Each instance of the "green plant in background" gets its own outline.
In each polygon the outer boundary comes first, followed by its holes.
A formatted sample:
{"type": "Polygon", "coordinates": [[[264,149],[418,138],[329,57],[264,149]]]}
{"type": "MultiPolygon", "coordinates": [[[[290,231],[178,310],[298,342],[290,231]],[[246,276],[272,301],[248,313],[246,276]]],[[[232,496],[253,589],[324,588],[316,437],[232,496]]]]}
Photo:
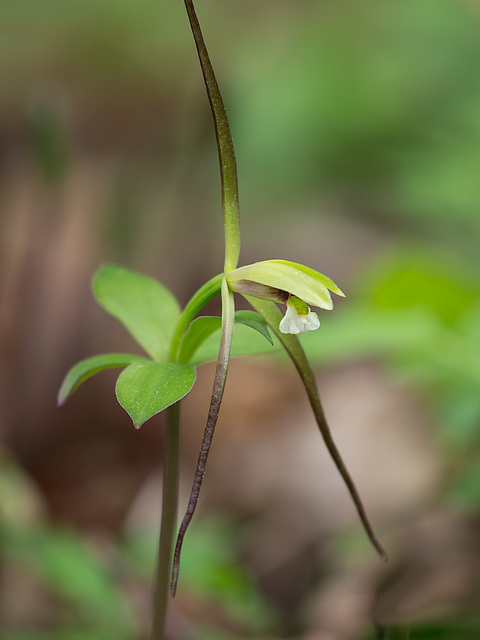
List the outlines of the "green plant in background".
{"type": "Polygon", "coordinates": [[[384,626],[377,626],[374,635],[370,635],[364,640],[477,640],[480,633],[480,619],[478,615],[467,615],[457,618],[448,618],[439,622],[416,623],[407,627],[395,625],[383,627],[384,626]]]}
{"type": "Polygon", "coordinates": [[[436,429],[435,435],[452,469],[445,488],[447,501],[468,510],[477,509],[480,497],[479,451],[480,396],[478,391],[480,383],[480,290],[478,274],[470,265],[464,265],[449,253],[414,243],[406,243],[389,249],[360,274],[356,299],[351,300],[347,313],[336,313],[335,322],[325,321],[323,328],[325,339],[321,344],[306,335],[302,345],[311,360],[317,365],[375,356],[389,363],[396,376],[422,390],[429,403],[436,429]]]}
{"type": "MultiPolygon", "coordinates": [[[[38,489],[23,470],[4,450],[0,447],[0,543],[2,574],[2,604],[0,625],[4,622],[5,602],[5,584],[10,583],[6,576],[19,570],[23,585],[24,573],[33,578],[33,585],[43,593],[47,593],[54,602],[62,602],[61,629],[44,631],[11,630],[0,627],[1,640],[107,640],[113,637],[123,640],[135,637],[138,627],[135,617],[118,582],[118,575],[112,573],[109,560],[89,543],[79,531],[41,522],[42,502],[38,489]]],[[[21,606],[25,609],[26,619],[35,619],[35,607],[29,612],[29,605],[32,601],[28,586],[23,595],[21,606]]],[[[117,567],[121,567],[123,560],[117,556],[117,567]]]]}
{"type": "Polygon", "coordinates": [[[238,268],[240,243],[237,172],[233,143],[224,106],[191,0],[184,0],[197,48],[215,126],[220,165],[225,243],[224,271],[210,280],[197,291],[182,311],[173,294],[159,283],[141,274],[113,265],[103,266],[94,278],[93,291],[99,303],[122,323],[150,357],[116,353],[97,356],[81,361],[68,372],[59,392],[58,403],[62,406],[83,382],[99,371],[114,367],[125,367],[116,383],[117,400],[130,416],[136,428],[161,411],[167,408],[167,446],[164,474],[163,504],[152,633],[152,640],[163,638],[169,590],[175,596],[180,564],[180,555],[184,537],[195,511],[223,395],[231,355],[252,353],[263,349],[246,332],[236,345],[234,338],[240,324],[271,342],[270,330],[292,360],[303,382],[317,422],[328,449],[348,488],[367,534],[380,555],[386,560],[386,554],[374,534],[355,486],[332,439],[319,397],[314,375],[296,334],[317,329],[320,323],[310,306],[330,310],[333,306],[330,291],[343,296],[340,289],[327,277],[303,265],[283,260],[269,260],[238,268]],[[204,435],[187,510],[179,531],[175,551],[173,545],[176,522],[178,489],[180,401],[193,387],[195,380],[195,366],[211,359],[211,349],[204,346],[221,331],[214,383],[204,435]],[[197,316],[206,304],[219,293],[222,301],[222,317],[197,316]],[[235,312],[234,293],[242,294],[255,310],[235,312]],[[279,310],[277,303],[287,306],[285,316],[279,310]]]}

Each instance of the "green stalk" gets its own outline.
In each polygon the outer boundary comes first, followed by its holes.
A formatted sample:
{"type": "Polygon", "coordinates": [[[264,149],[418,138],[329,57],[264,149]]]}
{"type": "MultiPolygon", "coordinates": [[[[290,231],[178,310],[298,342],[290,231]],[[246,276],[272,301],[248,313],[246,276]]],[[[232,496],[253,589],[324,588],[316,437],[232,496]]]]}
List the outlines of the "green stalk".
{"type": "Polygon", "coordinates": [[[185,307],[177,323],[171,343],[170,360],[176,362],[181,341],[184,334],[190,323],[203,307],[220,292],[222,282],[224,275],[220,274],[211,279],[206,283],[194,294],[185,307]]]}
{"type": "Polygon", "coordinates": [[[176,530],[178,502],[179,468],[180,422],[180,401],[167,408],[167,435],[163,477],[163,499],[158,558],[157,562],[153,609],[153,622],[150,640],[165,640],[165,628],[168,602],[170,595],[170,581],[173,547],[176,530]]]}

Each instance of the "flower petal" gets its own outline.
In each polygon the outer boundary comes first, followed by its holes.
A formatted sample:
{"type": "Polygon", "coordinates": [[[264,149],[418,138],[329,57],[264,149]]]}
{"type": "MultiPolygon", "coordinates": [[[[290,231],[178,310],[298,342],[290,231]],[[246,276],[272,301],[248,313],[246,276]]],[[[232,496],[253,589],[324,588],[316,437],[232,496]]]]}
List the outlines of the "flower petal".
{"type": "Polygon", "coordinates": [[[320,322],[316,313],[311,311],[309,306],[307,314],[299,314],[293,304],[290,301],[287,305],[287,309],[285,315],[279,325],[280,331],[285,334],[297,334],[311,330],[315,330],[319,328],[320,322]]]}
{"type": "Polygon", "coordinates": [[[289,293],[281,289],[275,288],[252,280],[240,279],[238,280],[234,279],[230,280],[227,275],[230,288],[235,292],[244,295],[250,295],[265,300],[267,300],[283,304],[286,304],[289,298],[289,293]]]}
{"type": "MultiPolygon", "coordinates": [[[[330,294],[329,289],[340,295],[344,295],[338,287],[327,277],[309,268],[299,264],[282,260],[267,260],[236,269],[226,275],[230,286],[234,291],[244,287],[244,282],[250,282],[283,292],[287,292],[303,300],[309,305],[329,310],[333,308],[333,304],[330,294]]],[[[249,295],[256,295],[252,290],[249,295]]]]}

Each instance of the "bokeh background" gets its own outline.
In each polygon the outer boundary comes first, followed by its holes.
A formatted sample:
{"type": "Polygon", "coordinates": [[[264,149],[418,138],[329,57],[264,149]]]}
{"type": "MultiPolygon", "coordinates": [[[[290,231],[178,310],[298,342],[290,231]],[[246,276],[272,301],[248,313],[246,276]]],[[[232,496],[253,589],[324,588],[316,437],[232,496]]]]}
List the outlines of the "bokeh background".
{"type": "MultiPolygon", "coordinates": [[[[391,560],[385,567],[368,545],[343,484],[325,452],[302,388],[288,363],[277,356],[234,361],[198,514],[186,538],[179,593],[171,609],[170,638],[348,640],[421,638],[467,640],[479,638],[480,420],[480,7],[475,0],[241,0],[198,0],[197,8],[230,117],[239,168],[242,221],[242,263],[278,257],[302,262],[331,276],[347,294],[331,313],[321,313],[322,329],[305,337],[332,430],[391,560]]],[[[101,352],[138,350],[121,327],[97,307],[90,290],[91,277],[102,262],[115,262],[159,278],[184,304],[200,284],[221,270],[223,249],[218,170],[212,122],[182,1],[178,0],[42,0],[0,0],[0,328],[2,356],[0,375],[0,635],[7,640],[129,640],[144,637],[149,627],[151,584],[160,514],[164,418],[159,415],[137,432],[114,399],[114,370],[91,379],[64,410],[55,409],[55,395],[65,372],[76,360],[101,352]]],[[[183,407],[182,509],[189,493],[214,371],[208,364],[198,370],[198,381],[183,407]]]]}

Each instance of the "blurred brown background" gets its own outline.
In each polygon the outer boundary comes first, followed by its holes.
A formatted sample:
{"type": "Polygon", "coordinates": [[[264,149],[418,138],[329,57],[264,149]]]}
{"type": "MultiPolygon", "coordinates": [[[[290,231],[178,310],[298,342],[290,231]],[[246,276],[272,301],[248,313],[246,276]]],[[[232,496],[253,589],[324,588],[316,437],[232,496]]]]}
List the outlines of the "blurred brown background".
{"type": "MultiPolygon", "coordinates": [[[[287,362],[277,357],[233,361],[198,516],[186,540],[179,595],[172,609],[171,638],[342,640],[391,637],[434,638],[477,639],[479,522],[480,476],[480,285],[478,255],[480,232],[480,10],[472,0],[255,1],[199,0],[197,9],[228,110],[237,151],[242,217],[242,263],[277,257],[302,262],[331,276],[347,294],[304,344],[318,372],[320,392],[335,436],[392,562],[384,568],[367,544],[347,494],[324,449],[299,382],[287,362]]],[[[56,393],[66,370],[77,360],[101,352],[139,350],[122,328],[93,302],[90,280],[102,262],[115,262],[158,278],[184,303],[201,284],[221,270],[223,252],[218,169],[212,122],[182,1],[175,0],[0,1],[0,330],[2,355],[0,374],[0,632],[7,640],[139,638],[148,629],[151,581],[160,508],[164,416],[158,416],[136,433],[114,396],[115,370],[93,377],[62,412],[55,408],[56,393]]],[[[182,509],[188,494],[209,399],[213,368],[207,365],[198,369],[198,382],[184,404],[182,509]]]]}

